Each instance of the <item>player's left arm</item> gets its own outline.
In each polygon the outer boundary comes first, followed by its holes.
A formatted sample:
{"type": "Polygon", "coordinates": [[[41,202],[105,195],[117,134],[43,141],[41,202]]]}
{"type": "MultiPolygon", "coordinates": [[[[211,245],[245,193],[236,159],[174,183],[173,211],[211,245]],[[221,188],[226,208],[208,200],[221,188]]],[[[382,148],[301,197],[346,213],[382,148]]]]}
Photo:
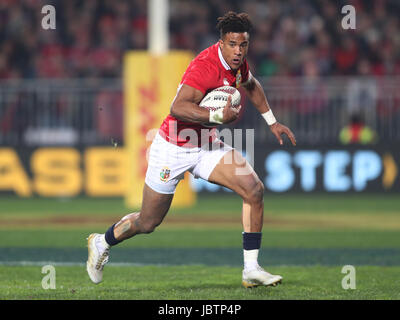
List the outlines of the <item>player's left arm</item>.
{"type": "Polygon", "coordinates": [[[292,131],[287,127],[281,124],[277,121],[273,115],[272,110],[269,105],[263,89],[261,85],[257,79],[249,73],[249,79],[244,83],[242,85],[248,97],[252,103],[265,119],[269,126],[271,131],[275,136],[281,145],[283,145],[282,135],[285,133],[295,147],[296,143],[296,139],[292,131]]]}

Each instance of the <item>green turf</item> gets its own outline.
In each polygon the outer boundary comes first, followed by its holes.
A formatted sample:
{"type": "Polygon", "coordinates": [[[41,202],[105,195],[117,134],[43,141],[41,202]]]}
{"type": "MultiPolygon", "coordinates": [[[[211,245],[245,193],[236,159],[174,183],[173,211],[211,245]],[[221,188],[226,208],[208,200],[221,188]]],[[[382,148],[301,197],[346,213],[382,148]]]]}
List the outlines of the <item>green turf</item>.
{"type": "Polygon", "coordinates": [[[92,284],[88,278],[84,267],[66,267],[56,266],[56,289],[43,289],[41,283],[44,276],[41,272],[41,267],[10,267],[0,266],[0,299],[117,299],[194,300],[199,299],[203,300],[214,299],[220,300],[297,299],[400,299],[400,281],[398,275],[400,271],[400,267],[356,267],[355,288],[346,290],[342,288],[342,281],[346,274],[341,273],[342,267],[324,267],[320,266],[306,267],[273,267],[269,271],[283,275],[284,279],[282,285],[275,287],[261,287],[250,289],[246,289],[241,286],[241,269],[229,267],[184,266],[168,267],[158,267],[154,266],[138,267],[124,267],[108,266],[104,273],[105,281],[98,285],[92,284]]]}
{"type": "Polygon", "coordinates": [[[257,300],[262,299],[399,299],[400,245],[400,197],[395,194],[353,194],[349,195],[281,194],[265,194],[265,220],[263,233],[261,261],[273,272],[281,273],[284,277],[284,284],[275,288],[257,288],[249,291],[241,287],[241,202],[238,196],[201,196],[194,207],[186,209],[172,208],[163,224],[152,234],[138,236],[119,245],[114,255],[114,262],[136,262],[133,253],[141,254],[144,262],[151,265],[135,266],[106,265],[105,273],[106,282],[96,286],[89,281],[84,267],[87,235],[93,232],[103,232],[116,220],[134,209],[125,208],[123,199],[100,199],[90,198],[56,199],[0,197],[0,299],[199,299],[257,300]],[[57,290],[45,290],[41,288],[41,261],[50,261],[58,253],[57,290]],[[344,290],[341,286],[341,268],[348,261],[354,261],[357,272],[357,290],[344,290]],[[179,261],[179,265],[168,265],[168,258],[179,261]],[[185,254],[189,263],[203,263],[204,265],[185,265],[185,254]],[[221,263],[213,264],[215,256],[219,254],[221,263]],[[69,258],[74,258],[72,266],[65,266],[69,258]],[[146,254],[158,256],[148,260],[146,254]],[[221,264],[227,260],[229,268],[221,264]],[[164,262],[164,267],[153,265],[164,262]],[[11,260],[16,265],[7,265],[11,260]]]}
{"type": "MultiPolygon", "coordinates": [[[[262,247],[283,248],[333,248],[337,247],[354,248],[400,248],[400,231],[382,231],[368,230],[364,231],[340,230],[275,230],[266,228],[263,233],[262,247]]],[[[216,248],[220,247],[241,248],[242,242],[241,229],[214,229],[208,230],[191,228],[185,229],[180,228],[176,229],[165,228],[161,227],[151,234],[137,236],[122,243],[119,247],[143,248],[152,247],[167,248],[171,247],[178,248],[203,247],[216,248]]],[[[86,237],[93,232],[104,232],[106,228],[95,227],[90,229],[66,230],[53,229],[35,230],[30,229],[0,230],[0,247],[53,247],[60,248],[64,247],[81,248],[86,246],[86,237]]]]}
{"type": "MultiPolygon", "coordinates": [[[[396,194],[379,194],[339,195],[334,194],[330,195],[323,194],[319,195],[311,194],[266,194],[264,198],[266,211],[272,213],[293,213],[304,212],[311,213],[350,212],[353,214],[364,213],[376,214],[382,212],[400,214],[400,197],[396,194]]],[[[36,214],[61,214],[65,213],[78,215],[83,213],[95,215],[112,214],[121,214],[134,210],[125,208],[124,201],[120,198],[112,198],[108,199],[100,198],[67,198],[63,199],[41,198],[30,198],[22,199],[15,197],[0,197],[0,215],[19,214],[27,214],[31,215],[36,214]]],[[[170,209],[176,214],[187,214],[200,212],[203,214],[237,214],[241,209],[241,199],[237,196],[232,195],[210,196],[200,196],[195,206],[187,209],[177,208],[170,209]]]]}

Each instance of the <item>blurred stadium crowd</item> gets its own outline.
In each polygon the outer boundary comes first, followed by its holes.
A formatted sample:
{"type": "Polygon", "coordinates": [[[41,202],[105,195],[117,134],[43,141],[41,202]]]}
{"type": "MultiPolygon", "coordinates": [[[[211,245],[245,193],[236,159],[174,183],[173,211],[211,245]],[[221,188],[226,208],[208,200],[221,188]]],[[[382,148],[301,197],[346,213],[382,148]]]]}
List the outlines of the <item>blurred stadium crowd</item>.
{"type": "MultiPolygon", "coordinates": [[[[219,40],[219,35],[215,27],[217,18],[230,10],[250,13],[254,28],[251,37],[248,59],[253,74],[257,76],[268,93],[268,99],[279,119],[290,126],[300,141],[311,144],[338,142],[341,128],[345,129],[344,141],[352,141],[349,129],[354,125],[349,121],[355,115],[378,132],[379,141],[400,141],[400,93],[398,89],[400,76],[400,0],[264,0],[170,0],[169,48],[189,50],[197,53],[219,40]],[[342,6],[352,4],[356,10],[356,30],[342,29],[342,6]]],[[[123,122],[122,61],[125,50],[147,50],[147,0],[0,0],[0,80],[21,79],[25,81],[2,81],[0,88],[0,144],[36,143],[34,137],[43,144],[55,135],[41,129],[54,128],[78,137],[75,141],[88,144],[110,143],[107,139],[111,136],[123,142],[123,122]],[[56,30],[44,30],[41,23],[44,16],[40,9],[48,3],[56,7],[56,30]]],[[[256,128],[265,125],[251,108],[247,109],[236,126],[256,128]]],[[[261,144],[271,138],[260,128],[257,138],[261,144]]],[[[358,122],[355,132],[360,131],[358,122]]]]}
{"type": "MultiPolygon", "coordinates": [[[[170,0],[170,48],[188,49],[197,53],[218,40],[219,36],[215,28],[217,17],[230,10],[249,13],[254,23],[254,27],[249,54],[249,61],[255,74],[259,76],[292,75],[373,75],[377,76],[400,75],[400,2],[393,0],[351,0],[347,1],[327,0],[316,1],[308,0],[269,1],[245,0],[170,0]],[[357,30],[345,30],[340,26],[343,15],[340,10],[346,3],[356,7],[357,19],[357,30]]],[[[121,77],[122,56],[126,49],[147,49],[147,0],[60,0],[56,1],[22,0],[1,0],[0,5],[0,78],[60,78],[121,77]],[[44,4],[53,4],[56,8],[57,30],[43,30],[41,26],[42,14],[41,9],[44,4]]]]}

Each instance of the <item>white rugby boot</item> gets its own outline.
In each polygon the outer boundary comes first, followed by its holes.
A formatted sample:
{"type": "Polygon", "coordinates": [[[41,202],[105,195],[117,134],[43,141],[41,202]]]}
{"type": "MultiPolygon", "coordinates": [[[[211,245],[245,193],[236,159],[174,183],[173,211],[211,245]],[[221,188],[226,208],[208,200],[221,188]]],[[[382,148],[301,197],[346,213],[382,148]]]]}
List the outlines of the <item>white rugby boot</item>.
{"type": "Polygon", "coordinates": [[[109,256],[109,252],[110,246],[106,243],[104,239],[104,235],[95,233],[93,233],[87,238],[88,242],[88,259],[86,264],[86,268],[91,281],[97,284],[102,281],[104,265],[108,262],[109,256]]]}
{"type": "Polygon", "coordinates": [[[282,276],[278,275],[273,275],[265,271],[262,267],[258,266],[256,266],[256,267],[249,270],[244,269],[242,275],[242,283],[244,287],[248,288],[260,286],[275,286],[280,283],[282,282],[282,276]]]}

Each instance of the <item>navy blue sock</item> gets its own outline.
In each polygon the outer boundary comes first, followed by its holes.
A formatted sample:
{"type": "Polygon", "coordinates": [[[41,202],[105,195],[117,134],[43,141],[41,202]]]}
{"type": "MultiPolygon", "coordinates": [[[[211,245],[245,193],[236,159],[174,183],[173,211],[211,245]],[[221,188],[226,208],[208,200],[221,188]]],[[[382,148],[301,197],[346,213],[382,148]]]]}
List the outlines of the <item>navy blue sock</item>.
{"type": "Polygon", "coordinates": [[[115,224],[114,224],[106,231],[105,236],[105,241],[111,246],[113,246],[123,241],[121,240],[117,240],[114,236],[114,228],[115,224]]]}
{"type": "Polygon", "coordinates": [[[252,232],[248,233],[244,232],[242,233],[243,237],[243,249],[245,250],[249,250],[260,249],[261,245],[262,232],[252,232]]]}

